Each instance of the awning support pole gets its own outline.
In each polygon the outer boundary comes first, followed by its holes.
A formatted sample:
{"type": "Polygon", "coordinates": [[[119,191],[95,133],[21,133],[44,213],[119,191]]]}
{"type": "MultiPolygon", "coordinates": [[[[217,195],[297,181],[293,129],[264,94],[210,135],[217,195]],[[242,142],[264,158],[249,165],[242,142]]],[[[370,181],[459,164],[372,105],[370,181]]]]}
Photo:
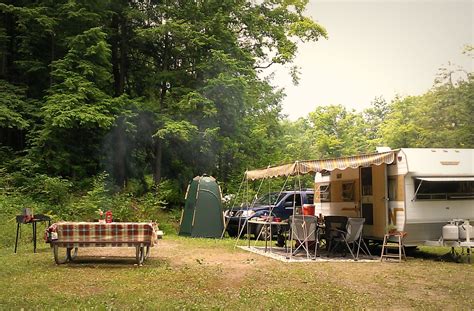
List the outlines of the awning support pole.
{"type": "Polygon", "coordinates": [[[416,197],[419,190],[423,182],[422,178],[420,181],[420,183],[417,188],[413,197],[411,200],[412,202],[416,200],[416,197]]]}

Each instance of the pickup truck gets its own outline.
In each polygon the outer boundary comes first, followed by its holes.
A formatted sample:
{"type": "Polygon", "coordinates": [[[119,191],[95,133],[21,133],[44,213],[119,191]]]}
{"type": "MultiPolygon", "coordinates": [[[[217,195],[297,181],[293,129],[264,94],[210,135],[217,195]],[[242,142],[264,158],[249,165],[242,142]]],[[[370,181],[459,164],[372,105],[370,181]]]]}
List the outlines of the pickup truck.
{"type": "MultiPolygon", "coordinates": [[[[277,217],[283,220],[287,219],[293,214],[293,210],[296,206],[297,209],[301,208],[303,204],[313,204],[314,200],[314,190],[285,191],[270,193],[262,196],[255,201],[250,207],[234,207],[225,211],[224,215],[227,225],[227,233],[232,237],[237,237],[241,232],[241,236],[247,233],[247,229],[244,228],[247,220],[264,216],[272,216],[277,217]]],[[[250,225],[250,233],[257,237],[262,229],[262,225],[250,225]]],[[[275,234],[278,232],[274,230],[275,234]]]]}

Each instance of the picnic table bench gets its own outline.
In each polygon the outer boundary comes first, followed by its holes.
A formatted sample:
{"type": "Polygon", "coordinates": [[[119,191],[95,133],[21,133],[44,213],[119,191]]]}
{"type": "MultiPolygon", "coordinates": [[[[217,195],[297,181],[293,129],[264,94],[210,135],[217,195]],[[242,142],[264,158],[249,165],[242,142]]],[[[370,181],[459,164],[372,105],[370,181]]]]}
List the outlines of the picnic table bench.
{"type": "Polygon", "coordinates": [[[51,225],[46,231],[46,241],[51,244],[56,264],[61,264],[72,261],[76,258],[79,247],[135,247],[136,251],[136,261],[138,265],[143,264],[144,260],[148,258],[150,250],[155,244],[157,240],[162,235],[159,235],[158,226],[154,223],[116,222],[109,223],[89,222],[61,222],[51,225]],[[59,255],[59,247],[66,248],[66,254],[65,259],[61,259],[59,255]]]}

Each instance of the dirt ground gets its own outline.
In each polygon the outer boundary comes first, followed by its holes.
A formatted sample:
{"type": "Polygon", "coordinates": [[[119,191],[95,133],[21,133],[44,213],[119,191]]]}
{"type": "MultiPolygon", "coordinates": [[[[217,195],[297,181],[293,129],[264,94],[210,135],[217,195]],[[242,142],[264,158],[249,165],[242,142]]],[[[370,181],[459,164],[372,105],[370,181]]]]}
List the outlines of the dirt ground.
{"type": "Polygon", "coordinates": [[[59,266],[54,264],[50,249],[43,249],[37,254],[25,254],[19,257],[4,251],[3,262],[5,276],[0,282],[4,289],[0,296],[0,305],[14,307],[20,298],[31,308],[42,309],[55,306],[101,306],[107,309],[103,301],[120,309],[195,309],[256,310],[361,309],[422,309],[449,310],[470,309],[474,304],[474,264],[447,262],[424,257],[410,258],[403,263],[372,261],[368,262],[340,261],[283,262],[237,248],[234,240],[195,239],[169,236],[159,241],[142,267],[135,266],[135,248],[79,248],[77,261],[59,266]],[[30,294],[27,301],[23,296],[24,288],[28,288],[30,294]],[[44,296],[44,287],[49,288],[48,300],[44,296]],[[31,283],[31,275],[35,275],[35,282],[31,283]],[[70,282],[71,278],[82,282],[70,282]],[[50,279],[56,280],[51,285],[50,279]]]}
{"type": "MultiPolygon", "coordinates": [[[[222,278],[229,281],[224,285],[228,288],[238,288],[241,284],[254,278],[256,273],[264,271],[270,271],[274,274],[303,274],[303,278],[310,276],[317,278],[323,278],[340,283],[354,290],[373,294],[375,299],[380,295],[385,295],[390,298],[394,292],[402,293],[405,297],[415,300],[420,299],[421,292],[427,299],[438,301],[449,300],[453,291],[460,290],[460,297],[468,297],[474,304],[474,265],[460,264],[410,258],[405,262],[400,263],[392,262],[355,262],[351,261],[341,262],[324,262],[288,263],[282,262],[236,248],[219,246],[219,242],[194,245],[191,239],[164,239],[159,241],[158,246],[151,248],[150,260],[166,262],[173,267],[193,266],[198,265],[205,267],[218,267],[222,274],[222,278]]],[[[80,256],[125,256],[133,260],[135,254],[134,249],[126,248],[91,248],[80,250],[80,256]]]]}
{"type": "MultiPolygon", "coordinates": [[[[197,265],[203,265],[209,267],[218,267],[223,274],[225,279],[231,280],[230,284],[237,287],[240,282],[257,270],[271,269],[278,262],[250,252],[243,251],[238,248],[231,250],[226,249],[224,250],[220,247],[205,246],[193,247],[187,240],[186,244],[179,240],[174,240],[164,239],[159,241],[157,246],[151,248],[149,260],[165,261],[175,267],[179,267],[197,265]]],[[[83,248],[79,250],[78,259],[87,262],[91,257],[104,259],[104,261],[108,259],[115,258],[118,260],[124,260],[129,257],[132,262],[135,258],[135,249],[131,248],[83,248]]]]}

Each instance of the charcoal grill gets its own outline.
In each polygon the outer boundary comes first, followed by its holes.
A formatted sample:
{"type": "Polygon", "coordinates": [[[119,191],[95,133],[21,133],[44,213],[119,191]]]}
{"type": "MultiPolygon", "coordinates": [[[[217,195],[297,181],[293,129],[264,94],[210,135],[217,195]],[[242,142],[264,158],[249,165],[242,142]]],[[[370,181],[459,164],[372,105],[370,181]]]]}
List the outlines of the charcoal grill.
{"type": "Polygon", "coordinates": [[[40,214],[35,214],[35,215],[27,210],[21,215],[17,215],[16,218],[17,227],[16,232],[16,236],[14,252],[15,254],[17,251],[19,235],[21,235],[21,225],[28,224],[32,224],[33,242],[33,250],[36,254],[37,236],[37,223],[42,222],[48,222],[48,226],[52,225],[51,224],[51,219],[48,215],[40,214]]]}

